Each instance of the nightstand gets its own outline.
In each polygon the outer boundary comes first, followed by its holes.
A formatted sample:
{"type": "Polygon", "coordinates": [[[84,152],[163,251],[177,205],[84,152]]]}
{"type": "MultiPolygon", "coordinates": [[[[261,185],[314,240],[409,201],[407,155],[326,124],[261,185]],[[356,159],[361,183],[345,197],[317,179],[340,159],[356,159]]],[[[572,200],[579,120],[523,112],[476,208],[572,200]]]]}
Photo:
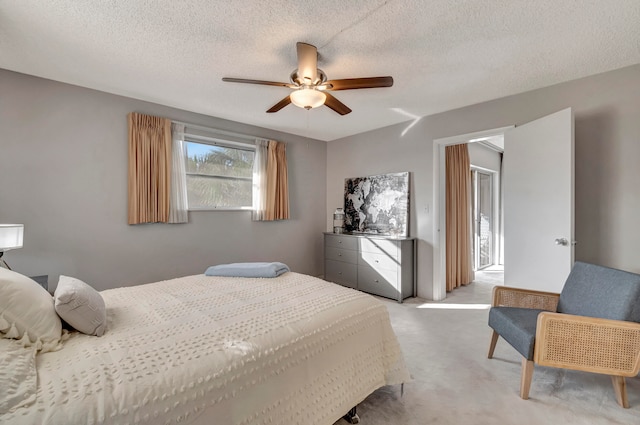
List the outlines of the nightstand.
{"type": "Polygon", "coordinates": [[[41,275],[37,276],[31,276],[30,278],[35,281],[40,285],[46,290],[48,291],[48,275],[41,275]]]}

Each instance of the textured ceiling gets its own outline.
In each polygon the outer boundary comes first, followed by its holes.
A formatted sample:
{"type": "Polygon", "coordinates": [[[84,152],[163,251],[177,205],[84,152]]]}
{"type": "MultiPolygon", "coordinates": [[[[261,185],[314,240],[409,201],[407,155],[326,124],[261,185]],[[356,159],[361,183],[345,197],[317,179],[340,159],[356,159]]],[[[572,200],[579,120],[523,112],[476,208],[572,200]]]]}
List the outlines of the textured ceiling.
{"type": "Polygon", "coordinates": [[[191,111],[324,140],[334,139],[456,108],[622,67],[640,63],[640,0],[386,0],[296,0],[242,0],[230,1],[192,0],[0,0],[0,68],[6,69],[180,108],[191,111]],[[223,76],[288,82],[289,75],[296,67],[295,43],[300,40],[319,47],[319,66],[332,79],[393,75],[396,84],[391,88],[333,92],[335,96],[354,110],[342,117],[325,107],[307,111],[290,105],[274,115],[264,112],[288,94],[288,88],[222,83],[223,76]]]}

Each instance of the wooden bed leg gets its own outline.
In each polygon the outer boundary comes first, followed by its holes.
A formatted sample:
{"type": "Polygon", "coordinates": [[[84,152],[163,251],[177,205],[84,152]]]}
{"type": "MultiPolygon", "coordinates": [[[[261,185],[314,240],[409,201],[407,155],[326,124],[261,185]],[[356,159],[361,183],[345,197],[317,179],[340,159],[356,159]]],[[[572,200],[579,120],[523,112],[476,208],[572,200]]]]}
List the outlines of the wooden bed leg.
{"type": "Polygon", "coordinates": [[[531,385],[532,377],[534,366],[534,362],[523,357],[522,362],[521,382],[520,395],[522,399],[527,400],[529,395],[529,390],[531,385]]]}
{"type": "Polygon", "coordinates": [[[499,334],[494,330],[492,334],[488,354],[488,359],[492,359],[496,345],[497,342],[499,337],[499,334]]]}
{"type": "Polygon", "coordinates": [[[629,408],[628,397],[627,399],[626,383],[625,378],[621,376],[611,376],[612,381],[616,396],[617,401],[620,406],[624,408],[629,408]]]}
{"type": "Polygon", "coordinates": [[[354,406],[347,414],[343,416],[343,420],[344,418],[348,423],[353,424],[358,424],[360,421],[360,419],[356,412],[356,407],[354,406]]]}

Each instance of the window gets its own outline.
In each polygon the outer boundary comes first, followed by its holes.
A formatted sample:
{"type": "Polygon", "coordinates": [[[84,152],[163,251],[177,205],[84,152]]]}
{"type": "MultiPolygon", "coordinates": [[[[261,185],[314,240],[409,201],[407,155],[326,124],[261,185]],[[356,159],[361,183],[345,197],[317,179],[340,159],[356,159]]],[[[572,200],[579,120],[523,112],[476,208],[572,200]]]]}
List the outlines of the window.
{"type": "Polygon", "coordinates": [[[207,209],[252,209],[253,166],[255,151],[254,146],[231,142],[227,143],[223,141],[202,141],[185,134],[185,143],[186,177],[188,206],[190,210],[207,209]]]}

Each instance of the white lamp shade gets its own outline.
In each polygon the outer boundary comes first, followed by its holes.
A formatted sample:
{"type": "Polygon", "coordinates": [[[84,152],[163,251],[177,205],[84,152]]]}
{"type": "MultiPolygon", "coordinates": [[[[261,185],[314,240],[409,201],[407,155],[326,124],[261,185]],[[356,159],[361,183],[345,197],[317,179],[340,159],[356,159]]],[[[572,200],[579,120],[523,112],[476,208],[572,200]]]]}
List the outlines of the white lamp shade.
{"type": "Polygon", "coordinates": [[[7,251],[13,249],[21,248],[23,246],[23,242],[24,224],[0,224],[0,251],[7,251]]]}
{"type": "Polygon", "coordinates": [[[290,96],[291,102],[295,105],[302,108],[309,109],[317,107],[323,105],[326,99],[326,95],[320,91],[313,89],[306,88],[304,89],[300,89],[292,92],[290,96]]]}

